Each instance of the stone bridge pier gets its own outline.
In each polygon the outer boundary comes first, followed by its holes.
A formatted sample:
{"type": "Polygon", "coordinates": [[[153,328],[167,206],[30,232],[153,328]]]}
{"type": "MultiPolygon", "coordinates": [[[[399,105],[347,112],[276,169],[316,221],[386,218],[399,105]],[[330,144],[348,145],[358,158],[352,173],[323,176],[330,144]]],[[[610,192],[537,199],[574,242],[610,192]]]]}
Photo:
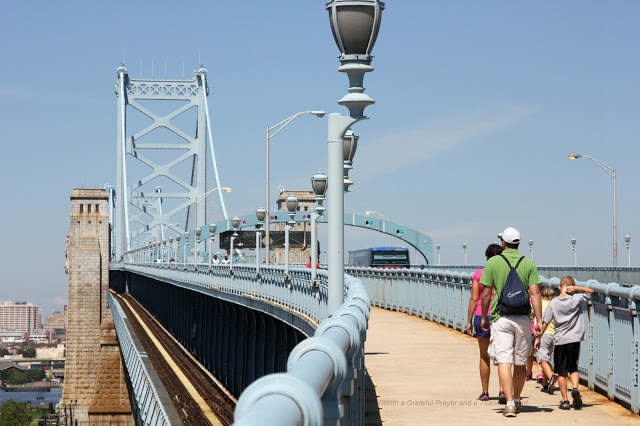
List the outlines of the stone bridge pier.
{"type": "Polygon", "coordinates": [[[108,198],[104,189],[74,189],[71,195],[71,212],[66,252],[66,268],[68,275],[68,322],[65,381],[61,403],[61,411],[70,415],[78,425],[108,422],[126,425],[133,424],[132,419],[129,391],[111,313],[108,306],[107,295],[109,288],[109,235],[108,198]]]}

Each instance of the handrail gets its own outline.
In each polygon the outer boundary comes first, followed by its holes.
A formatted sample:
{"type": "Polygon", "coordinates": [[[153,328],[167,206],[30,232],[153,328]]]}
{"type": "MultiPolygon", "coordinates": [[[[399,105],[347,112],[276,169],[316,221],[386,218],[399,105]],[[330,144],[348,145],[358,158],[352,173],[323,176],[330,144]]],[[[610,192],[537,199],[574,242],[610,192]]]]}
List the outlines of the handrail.
{"type": "Polygon", "coordinates": [[[130,380],[133,390],[142,424],[149,425],[167,426],[171,425],[169,418],[161,402],[156,389],[144,364],[140,353],[136,348],[131,335],[125,323],[126,315],[119,304],[109,291],[108,296],[108,303],[112,314],[121,352],[130,380]]]}
{"type": "MultiPolygon", "coordinates": [[[[640,366],[640,335],[637,331],[640,327],[640,285],[624,286],[617,283],[602,283],[595,280],[580,281],[575,284],[593,289],[594,293],[585,306],[583,314],[586,332],[578,367],[582,379],[590,389],[599,389],[611,399],[618,399],[628,404],[635,413],[640,412],[639,380],[638,373],[640,366]]],[[[400,311],[439,323],[461,332],[465,330],[471,293],[471,273],[450,270],[436,269],[415,270],[417,269],[401,270],[362,268],[346,268],[346,272],[361,279],[371,298],[373,305],[392,310],[400,311]]],[[[540,275],[541,282],[544,287],[558,288],[560,281],[558,277],[546,278],[540,275]]]]}

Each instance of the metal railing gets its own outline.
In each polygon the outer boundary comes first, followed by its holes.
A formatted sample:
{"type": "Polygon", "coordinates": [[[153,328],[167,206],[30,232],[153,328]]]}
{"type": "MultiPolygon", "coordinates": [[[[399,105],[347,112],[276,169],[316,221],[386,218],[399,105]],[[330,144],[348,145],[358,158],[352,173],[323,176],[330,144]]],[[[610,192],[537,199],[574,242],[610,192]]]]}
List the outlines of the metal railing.
{"type": "Polygon", "coordinates": [[[108,303],[112,314],[122,356],[130,380],[137,406],[139,416],[143,425],[157,425],[159,426],[171,424],[162,404],[157,391],[151,380],[148,372],[143,362],[141,353],[137,350],[130,333],[125,323],[126,316],[119,304],[113,297],[111,293],[108,293],[108,303]]]}
{"type": "MultiPolygon", "coordinates": [[[[577,285],[588,287],[596,291],[584,306],[583,316],[586,326],[585,340],[581,343],[581,354],[578,367],[581,377],[591,389],[599,389],[610,399],[616,399],[628,405],[635,414],[640,411],[638,388],[640,384],[638,372],[640,361],[639,357],[640,323],[639,316],[640,286],[624,287],[616,283],[603,284],[594,280],[576,281],[577,285]]],[[[363,268],[347,268],[346,272],[361,279],[371,298],[372,305],[413,315],[445,325],[460,332],[464,332],[468,313],[468,306],[471,295],[471,273],[431,269],[419,270],[387,270],[363,268]]],[[[541,276],[542,286],[557,288],[560,282],[559,278],[548,279],[541,276]]]]}
{"type": "Polygon", "coordinates": [[[268,375],[256,381],[245,390],[238,401],[235,413],[235,425],[309,425],[330,424],[363,425],[365,416],[364,350],[370,307],[369,297],[360,280],[345,275],[346,301],[334,314],[319,325],[314,336],[298,344],[290,354],[287,364],[287,372],[268,375]]]}
{"type": "Polygon", "coordinates": [[[226,293],[238,295],[248,295],[274,302],[301,313],[318,323],[327,318],[327,271],[318,270],[316,284],[312,285],[310,268],[290,268],[288,281],[284,279],[284,267],[278,265],[262,266],[258,277],[255,265],[244,264],[225,265],[194,264],[190,263],[157,263],[153,262],[141,263],[126,262],[119,264],[122,269],[146,275],[207,288],[213,288],[226,293]]]}

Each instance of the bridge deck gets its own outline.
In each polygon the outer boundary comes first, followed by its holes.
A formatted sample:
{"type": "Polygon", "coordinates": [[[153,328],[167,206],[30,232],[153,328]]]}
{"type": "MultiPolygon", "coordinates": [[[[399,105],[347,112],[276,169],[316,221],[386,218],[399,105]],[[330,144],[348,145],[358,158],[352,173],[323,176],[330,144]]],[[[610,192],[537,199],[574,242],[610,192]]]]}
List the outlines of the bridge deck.
{"type": "Polygon", "coordinates": [[[476,400],[481,391],[478,369],[478,346],[475,339],[443,326],[409,315],[372,307],[366,346],[366,365],[370,379],[366,384],[375,388],[376,398],[370,393],[367,399],[367,424],[404,425],[457,423],[462,424],[492,424],[496,422],[507,421],[522,424],[543,424],[577,422],[588,424],[638,423],[640,418],[624,408],[581,386],[581,391],[585,405],[581,411],[557,409],[561,398],[559,390],[553,395],[542,392],[541,386],[534,381],[527,382],[523,394],[523,409],[516,419],[506,419],[501,415],[502,407],[497,402],[498,386],[497,367],[492,367],[489,392],[493,400],[482,402],[476,400]]]}

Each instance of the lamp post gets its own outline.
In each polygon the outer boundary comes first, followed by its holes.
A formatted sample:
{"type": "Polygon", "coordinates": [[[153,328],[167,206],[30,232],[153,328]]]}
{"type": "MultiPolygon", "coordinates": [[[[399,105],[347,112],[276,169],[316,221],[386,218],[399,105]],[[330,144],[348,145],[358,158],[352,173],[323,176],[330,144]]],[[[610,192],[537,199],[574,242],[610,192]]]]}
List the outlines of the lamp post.
{"type": "Polygon", "coordinates": [[[256,226],[256,249],[255,253],[256,269],[256,276],[260,278],[260,256],[261,228],[264,223],[266,216],[266,212],[265,208],[261,207],[256,210],[256,216],[258,223],[256,226]]]}
{"type": "MultiPolygon", "coordinates": [[[[385,221],[392,222],[392,219],[376,211],[367,211],[364,213],[368,216],[372,214],[375,214],[383,218],[385,221]]],[[[389,235],[389,247],[393,246],[392,245],[392,237],[393,236],[389,235]]],[[[383,232],[385,232],[385,229],[386,227],[383,221],[383,232]]]]}
{"type": "Polygon", "coordinates": [[[325,210],[323,203],[325,198],[327,187],[327,177],[322,171],[318,171],[311,179],[312,188],[316,198],[316,205],[315,212],[312,212],[311,217],[311,238],[312,242],[311,255],[311,283],[312,287],[316,287],[317,275],[317,263],[318,259],[317,248],[318,244],[317,231],[317,220],[319,216],[322,216],[325,210]]]}
{"type": "Polygon", "coordinates": [[[166,249],[167,241],[163,239],[162,244],[162,261],[165,262],[167,261],[166,256],[166,249]]]}
{"type": "Polygon", "coordinates": [[[173,241],[173,237],[169,237],[169,257],[168,255],[170,261],[172,258],[173,260],[174,256],[173,241]]]}
{"type": "Polygon", "coordinates": [[[198,260],[197,262],[198,254],[198,248],[199,240],[201,233],[201,229],[198,228],[194,230],[195,234],[194,246],[193,250],[194,256],[194,264],[197,268],[198,260]]]}
{"type": "Polygon", "coordinates": [[[626,234],[624,238],[628,256],[628,264],[629,268],[631,266],[630,249],[630,236],[626,234]]]}
{"type": "Polygon", "coordinates": [[[232,227],[234,232],[231,237],[230,240],[230,255],[229,259],[230,269],[231,273],[233,273],[233,261],[234,241],[237,236],[238,238],[238,232],[237,234],[239,223],[240,225],[240,219],[237,217],[233,217],[232,222],[232,227]]]}
{"type": "Polygon", "coordinates": [[[612,178],[613,182],[613,265],[616,266],[617,264],[617,207],[616,190],[616,168],[613,168],[588,155],[572,154],[568,157],[572,160],[580,158],[586,158],[592,161],[612,178]]]}
{"type": "Polygon", "coordinates": [[[183,263],[186,267],[187,261],[187,247],[189,240],[190,234],[185,232],[184,237],[183,256],[183,263]]]}
{"type": "Polygon", "coordinates": [[[436,246],[438,258],[438,265],[441,265],[440,251],[441,247],[440,244],[437,244],[436,246]]]}
{"type": "Polygon", "coordinates": [[[179,248],[181,237],[180,235],[176,235],[175,239],[176,241],[176,245],[175,252],[176,262],[178,262],[179,258],[179,248]]]}
{"type": "Polygon", "coordinates": [[[324,111],[304,111],[293,115],[290,117],[272,126],[266,126],[266,166],[265,201],[265,242],[266,254],[265,263],[267,266],[270,262],[270,183],[270,166],[269,153],[270,139],[272,138],[294,120],[302,115],[307,114],[315,115],[317,117],[324,117],[325,113],[324,111]],[[274,129],[275,131],[271,133],[274,129]]]}
{"type": "Polygon", "coordinates": [[[337,102],[349,109],[349,116],[344,116],[338,113],[330,114],[328,120],[328,200],[329,204],[328,249],[329,255],[328,314],[331,315],[343,304],[344,298],[344,138],[347,131],[357,122],[369,118],[364,115],[364,109],[376,102],[364,92],[363,78],[366,73],[372,71],[370,54],[376,40],[380,26],[381,12],[384,8],[384,4],[378,0],[362,0],[344,1],[334,0],[326,5],[328,12],[333,35],[341,54],[340,59],[341,65],[338,70],[347,74],[349,79],[349,93],[337,102]]]}
{"type": "Polygon", "coordinates": [[[289,280],[289,232],[292,226],[295,225],[294,217],[298,206],[298,199],[293,195],[289,195],[286,200],[286,206],[290,219],[285,226],[285,280],[289,280]]]}
{"type": "Polygon", "coordinates": [[[528,242],[530,253],[531,260],[533,260],[533,242],[534,244],[533,240],[529,240],[528,242]]]}
{"type": "Polygon", "coordinates": [[[467,263],[467,257],[466,252],[467,244],[465,243],[463,243],[462,246],[464,257],[464,264],[466,267],[467,263]]]}
{"type": "Polygon", "coordinates": [[[574,266],[577,266],[577,261],[576,244],[576,240],[575,238],[571,238],[571,243],[574,256],[574,266]]]}
{"type": "MultiPolygon", "coordinates": [[[[162,187],[160,186],[156,186],[155,191],[158,195],[158,211],[160,218],[162,215],[162,196],[161,198],[162,187]]],[[[161,239],[164,240],[165,238],[164,231],[164,227],[162,223],[160,225],[161,235],[161,239]]]]}
{"type": "Polygon", "coordinates": [[[208,260],[209,265],[211,265],[212,259],[212,244],[215,237],[215,233],[217,228],[217,224],[213,223],[209,226],[209,232],[210,236],[209,241],[209,251],[208,249],[209,255],[208,253],[209,262],[208,260]]]}

